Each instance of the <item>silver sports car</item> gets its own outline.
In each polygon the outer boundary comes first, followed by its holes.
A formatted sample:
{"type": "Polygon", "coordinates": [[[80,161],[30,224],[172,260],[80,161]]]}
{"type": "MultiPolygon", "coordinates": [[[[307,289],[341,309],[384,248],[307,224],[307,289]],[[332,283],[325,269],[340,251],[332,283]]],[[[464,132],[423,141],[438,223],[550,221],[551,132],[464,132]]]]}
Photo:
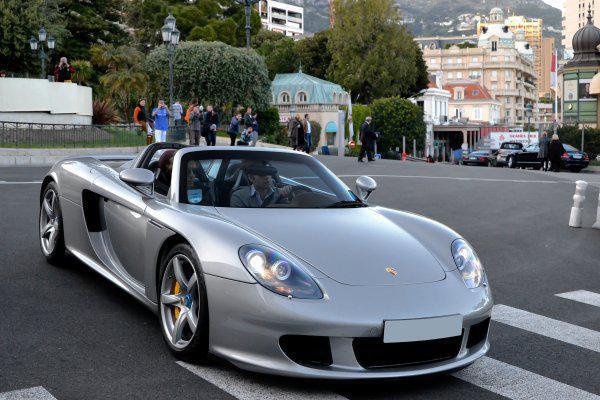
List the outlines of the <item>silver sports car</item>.
{"type": "Polygon", "coordinates": [[[166,344],[178,357],[201,359],[211,352],[244,369],[280,375],[334,379],[387,378],[419,375],[461,369],[489,351],[488,330],[493,302],[486,276],[477,254],[466,240],[444,225],[415,214],[369,205],[366,201],[377,185],[371,178],[362,176],[356,180],[356,192],[350,189],[314,157],[294,151],[260,148],[224,147],[202,148],[165,143],[150,145],[135,158],[115,169],[97,158],[85,157],[67,159],[57,163],[42,181],[39,219],[41,250],[49,262],[57,265],[68,252],[157,312],[166,344]]]}

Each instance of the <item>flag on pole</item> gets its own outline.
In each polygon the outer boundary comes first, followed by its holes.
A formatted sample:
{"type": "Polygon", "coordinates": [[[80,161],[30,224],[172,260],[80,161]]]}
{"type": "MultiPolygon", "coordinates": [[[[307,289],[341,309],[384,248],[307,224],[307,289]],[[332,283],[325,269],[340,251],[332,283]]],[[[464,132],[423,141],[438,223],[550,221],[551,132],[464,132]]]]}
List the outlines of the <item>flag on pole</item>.
{"type": "Polygon", "coordinates": [[[552,57],[551,72],[551,87],[556,89],[557,87],[557,54],[556,49],[553,53],[552,57]]]}

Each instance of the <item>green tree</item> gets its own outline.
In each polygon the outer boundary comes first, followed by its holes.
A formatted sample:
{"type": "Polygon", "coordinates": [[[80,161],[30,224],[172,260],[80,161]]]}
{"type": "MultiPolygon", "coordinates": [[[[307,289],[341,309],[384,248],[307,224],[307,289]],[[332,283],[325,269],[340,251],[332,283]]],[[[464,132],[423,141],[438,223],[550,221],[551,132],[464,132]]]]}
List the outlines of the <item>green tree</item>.
{"type": "MultiPolygon", "coordinates": [[[[227,106],[229,108],[241,104],[259,109],[264,109],[268,106],[271,95],[267,69],[262,58],[255,52],[237,48],[218,42],[182,42],[176,50],[174,58],[174,92],[176,97],[184,100],[197,98],[204,103],[211,103],[221,107],[227,106]]],[[[149,72],[150,79],[153,84],[152,91],[155,96],[164,96],[168,91],[168,66],[167,50],[163,45],[154,50],[148,55],[144,64],[144,69],[149,72]]]]}
{"type": "Polygon", "coordinates": [[[327,72],[331,63],[332,57],[328,47],[330,31],[326,30],[315,34],[311,37],[307,37],[296,42],[297,52],[300,58],[302,69],[307,74],[323,79],[327,79],[327,72]]]}
{"type": "Polygon", "coordinates": [[[100,77],[100,92],[102,96],[113,100],[121,113],[124,120],[130,121],[132,117],[132,110],[138,98],[146,92],[148,85],[148,77],[142,68],[144,56],[141,52],[131,46],[96,45],[91,48],[92,59],[93,63],[100,68],[104,68],[106,72],[100,77]]]}
{"type": "Polygon", "coordinates": [[[385,155],[386,151],[394,151],[396,147],[402,147],[402,137],[405,136],[408,149],[412,147],[413,138],[417,140],[417,150],[423,150],[426,132],[426,127],[423,121],[423,116],[421,108],[408,100],[397,97],[376,99],[371,106],[374,128],[382,134],[378,144],[380,152],[385,155]]]}
{"type": "Polygon", "coordinates": [[[75,73],[73,77],[74,81],[81,85],[85,84],[89,85],[92,80],[95,76],[95,72],[93,67],[90,61],[81,59],[77,59],[70,62],[70,63],[75,69],[75,73]]]}
{"type": "Polygon", "coordinates": [[[259,54],[263,56],[268,70],[269,76],[271,80],[279,73],[290,73],[298,71],[300,64],[300,58],[298,54],[296,44],[293,39],[277,32],[267,31],[260,31],[253,40],[253,46],[259,54]]]}
{"type": "Polygon", "coordinates": [[[351,90],[353,97],[366,105],[376,98],[395,96],[408,97],[424,87],[417,86],[417,78],[421,72],[417,62],[418,58],[417,45],[401,23],[401,17],[394,0],[334,0],[335,20],[328,43],[328,47],[332,55],[332,61],[328,71],[330,79],[351,90]]]}
{"type": "MultiPolygon", "coordinates": [[[[39,58],[32,53],[28,42],[31,36],[37,38],[40,27],[44,26],[48,34],[56,38],[56,48],[59,52],[68,34],[64,26],[64,16],[60,13],[58,0],[30,0],[26,1],[16,0],[3,0],[0,4],[0,64],[2,68],[15,73],[32,73],[37,76],[40,70],[39,58]]],[[[45,73],[51,73],[49,57],[48,60],[48,69],[45,73]]]]}

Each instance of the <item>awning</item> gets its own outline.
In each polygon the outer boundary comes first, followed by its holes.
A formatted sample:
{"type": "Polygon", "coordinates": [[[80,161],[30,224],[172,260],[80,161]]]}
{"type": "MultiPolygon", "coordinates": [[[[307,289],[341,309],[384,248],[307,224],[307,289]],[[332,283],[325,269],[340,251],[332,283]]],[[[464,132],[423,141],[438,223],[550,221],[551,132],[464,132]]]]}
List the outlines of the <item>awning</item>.
{"type": "Polygon", "coordinates": [[[337,125],[335,122],[331,121],[327,123],[325,130],[326,133],[337,133],[338,129],[337,130],[337,125]]]}

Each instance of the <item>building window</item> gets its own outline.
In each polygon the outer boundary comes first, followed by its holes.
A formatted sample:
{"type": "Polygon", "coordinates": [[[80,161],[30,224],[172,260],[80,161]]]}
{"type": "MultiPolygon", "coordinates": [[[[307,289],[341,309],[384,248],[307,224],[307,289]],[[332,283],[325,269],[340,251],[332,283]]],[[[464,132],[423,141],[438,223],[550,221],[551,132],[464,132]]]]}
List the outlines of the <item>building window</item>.
{"type": "MultiPolygon", "coordinates": [[[[300,103],[304,103],[308,102],[308,97],[306,93],[304,92],[299,92],[297,95],[297,102],[300,103]]],[[[336,95],[334,92],[334,103],[336,103],[336,95]]]]}
{"type": "Polygon", "coordinates": [[[448,72],[448,79],[453,79],[453,77],[454,77],[452,72],[448,72]]]}
{"type": "Polygon", "coordinates": [[[482,116],[481,109],[480,107],[476,107],[473,109],[474,113],[474,119],[478,121],[482,120],[482,116]]]}
{"type": "Polygon", "coordinates": [[[512,71],[508,70],[503,71],[505,72],[505,78],[510,79],[511,77],[511,72],[512,71]]]}
{"type": "Polygon", "coordinates": [[[498,71],[496,70],[492,70],[491,73],[492,79],[497,79],[498,71]]]}
{"type": "Polygon", "coordinates": [[[505,112],[505,116],[508,118],[512,117],[511,116],[511,112],[510,110],[506,110],[505,112]]]}
{"type": "Polygon", "coordinates": [[[458,71],[456,75],[457,78],[459,79],[463,78],[463,73],[460,71],[458,71]]]}
{"type": "Polygon", "coordinates": [[[282,92],[280,95],[280,102],[283,103],[290,103],[290,95],[286,92],[282,92]]]}
{"type": "Polygon", "coordinates": [[[496,56],[492,56],[491,60],[492,62],[496,62],[498,61],[498,57],[496,56]]]}
{"type": "Polygon", "coordinates": [[[505,56],[504,59],[505,62],[510,62],[510,56],[505,56]]]}
{"type": "Polygon", "coordinates": [[[480,94],[480,91],[478,90],[473,90],[472,92],[473,96],[476,96],[480,94]]]}
{"type": "Polygon", "coordinates": [[[472,62],[476,63],[477,61],[478,63],[478,58],[476,57],[472,57],[472,62]]]}
{"type": "Polygon", "coordinates": [[[491,46],[492,44],[492,51],[495,51],[493,52],[497,51],[498,47],[498,42],[496,41],[492,41],[491,46]]]}

